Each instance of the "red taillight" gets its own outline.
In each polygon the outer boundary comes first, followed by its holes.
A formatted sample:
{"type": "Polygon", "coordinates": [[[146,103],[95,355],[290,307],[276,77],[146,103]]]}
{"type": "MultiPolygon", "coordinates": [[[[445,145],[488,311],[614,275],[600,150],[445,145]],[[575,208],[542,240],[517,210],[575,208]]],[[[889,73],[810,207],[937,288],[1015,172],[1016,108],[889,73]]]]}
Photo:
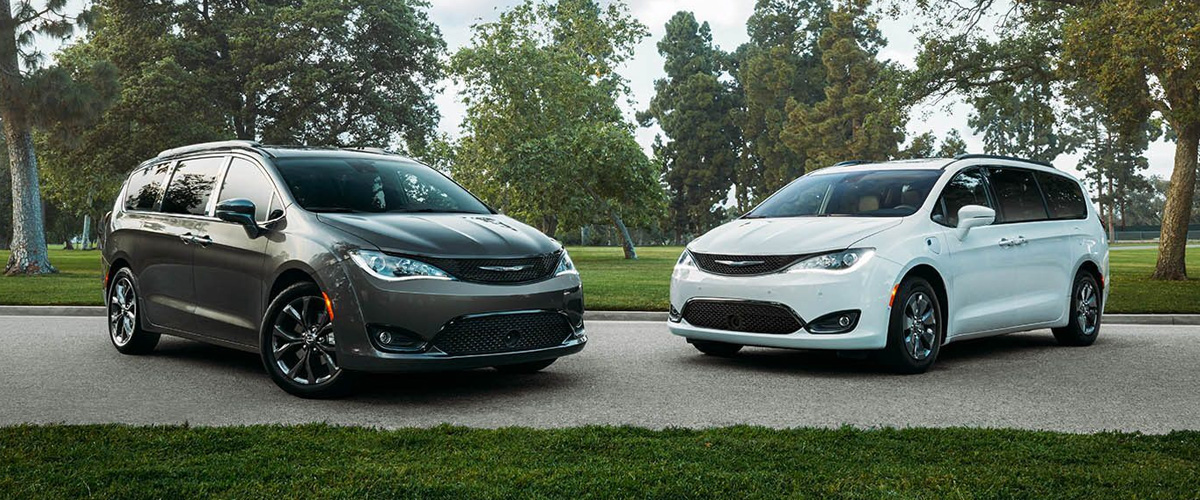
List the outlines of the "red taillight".
{"type": "Polygon", "coordinates": [[[322,293],[327,311],[329,321],[333,321],[334,317],[331,300],[326,293],[322,292],[322,293]]]}

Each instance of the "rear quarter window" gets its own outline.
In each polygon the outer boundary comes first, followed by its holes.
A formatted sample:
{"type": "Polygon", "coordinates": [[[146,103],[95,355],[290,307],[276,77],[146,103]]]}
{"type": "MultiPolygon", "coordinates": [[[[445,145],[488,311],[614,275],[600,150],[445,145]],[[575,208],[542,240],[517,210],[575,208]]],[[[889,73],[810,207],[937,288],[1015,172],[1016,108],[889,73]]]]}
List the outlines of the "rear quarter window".
{"type": "Polygon", "coordinates": [[[1083,219],[1087,217],[1087,201],[1078,183],[1071,179],[1058,175],[1037,171],[1036,176],[1044,195],[1050,219],[1083,219]]]}

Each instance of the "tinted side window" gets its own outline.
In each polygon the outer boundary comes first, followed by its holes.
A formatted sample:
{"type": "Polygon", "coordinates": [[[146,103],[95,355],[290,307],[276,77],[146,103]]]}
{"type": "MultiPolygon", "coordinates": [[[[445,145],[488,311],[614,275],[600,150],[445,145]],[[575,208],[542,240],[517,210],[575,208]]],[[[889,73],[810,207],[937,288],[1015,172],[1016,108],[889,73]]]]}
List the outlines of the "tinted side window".
{"type": "Polygon", "coordinates": [[[933,217],[934,221],[954,228],[958,222],[958,211],[963,207],[969,205],[978,205],[993,208],[988,196],[982,168],[971,168],[958,173],[944,188],[938,205],[935,209],[933,217]]]}
{"type": "Polygon", "coordinates": [[[124,203],[125,210],[154,211],[162,193],[162,184],[169,170],[170,163],[164,163],[137,170],[129,177],[124,203]]]}
{"type": "Polygon", "coordinates": [[[165,213],[200,215],[206,215],[208,202],[215,185],[220,168],[226,159],[222,157],[208,157],[181,161],[171,179],[164,196],[161,211],[165,213]]]}
{"type": "Polygon", "coordinates": [[[267,220],[275,190],[273,184],[254,162],[241,158],[234,157],[224,181],[218,202],[236,198],[248,199],[254,203],[256,211],[255,217],[259,222],[267,220]]]}
{"type": "Polygon", "coordinates": [[[1036,177],[1044,195],[1052,219],[1082,219],[1087,217],[1087,202],[1079,186],[1075,181],[1059,175],[1041,172],[1036,172],[1036,177]]]}
{"type": "Polygon", "coordinates": [[[1044,220],[1048,217],[1042,197],[1031,171],[1021,169],[992,167],[988,169],[989,180],[997,199],[1000,210],[998,216],[999,222],[1020,222],[1044,220]]]}

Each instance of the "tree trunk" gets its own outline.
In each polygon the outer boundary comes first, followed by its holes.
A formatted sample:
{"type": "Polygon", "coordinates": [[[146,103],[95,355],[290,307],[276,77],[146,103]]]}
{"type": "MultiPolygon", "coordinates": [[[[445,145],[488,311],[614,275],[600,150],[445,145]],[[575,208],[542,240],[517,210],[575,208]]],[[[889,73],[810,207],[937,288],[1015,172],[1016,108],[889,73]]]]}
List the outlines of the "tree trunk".
{"type": "Polygon", "coordinates": [[[16,124],[5,112],[3,127],[9,146],[9,158],[12,182],[13,210],[13,237],[10,243],[11,253],[5,268],[5,275],[54,273],[58,271],[49,263],[36,161],[34,154],[32,138],[28,125],[16,124]]]}
{"type": "Polygon", "coordinates": [[[557,216],[552,214],[542,216],[542,227],[544,234],[552,238],[556,237],[558,221],[557,216]]]}
{"type": "Polygon", "coordinates": [[[622,245],[625,259],[637,259],[636,250],[629,232],[622,220],[620,216],[615,209],[609,208],[609,214],[623,241],[622,245]]]}
{"type": "Polygon", "coordinates": [[[1116,198],[1114,192],[1112,176],[1109,174],[1108,185],[1108,198],[1109,202],[1107,208],[1107,217],[1108,235],[1109,241],[1115,241],[1116,237],[1115,233],[1114,214],[1116,202],[1116,198]]]}
{"type": "Polygon", "coordinates": [[[1200,122],[1192,122],[1177,128],[1179,135],[1176,144],[1174,164],[1164,209],[1158,260],[1152,279],[1165,280],[1182,280],[1187,278],[1185,262],[1188,223],[1190,218],[1197,173],[1198,149],[1200,145],[1200,122]]]}
{"type": "Polygon", "coordinates": [[[5,268],[5,275],[53,273],[57,271],[50,265],[47,250],[37,167],[32,137],[32,127],[27,115],[28,103],[22,88],[23,80],[18,63],[14,21],[10,0],[0,0],[0,118],[3,122],[3,131],[7,145],[10,168],[13,208],[13,236],[10,243],[11,253],[5,268]]]}

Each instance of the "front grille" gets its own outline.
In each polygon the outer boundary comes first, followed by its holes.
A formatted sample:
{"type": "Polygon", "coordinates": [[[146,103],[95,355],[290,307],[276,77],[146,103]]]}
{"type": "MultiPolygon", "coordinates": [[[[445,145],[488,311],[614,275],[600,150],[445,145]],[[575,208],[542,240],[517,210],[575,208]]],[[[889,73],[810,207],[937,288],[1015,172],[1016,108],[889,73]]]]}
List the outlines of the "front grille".
{"type": "Polygon", "coordinates": [[[537,256],[522,258],[474,259],[436,258],[421,257],[422,260],[445,271],[459,280],[480,283],[522,283],[542,280],[551,277],[559,262],[562,253],[556,252],[537,256]]]}
{"type": "Polygon", "coordinates": [[[527,313],[499,314],[454,320],[446,325],[432,343],[435,347],[449,355],[467,355],[522,351],[553,347],[562,344],[574,332],[565,315],[553,312],[532,312],[527,313]]]}
{"type": "Polygon", "coordinates": [[[806,255],[743,255],[707,254],[692,252],[691,254],[698,267],[702,270],[718,274],[731,275],[752,275],[769,273],[778,271],[795,262],[806,255]]]}
{"type": "Polygon", "coordinates": [[[701,327],[722,330],[758,333],[783,334],[795,332],[803,326],[799,318],[789,309],[780,305],[765,303],[738,301],[693,300],[684,305],[683,318],[690,324],[701,327]]]}

